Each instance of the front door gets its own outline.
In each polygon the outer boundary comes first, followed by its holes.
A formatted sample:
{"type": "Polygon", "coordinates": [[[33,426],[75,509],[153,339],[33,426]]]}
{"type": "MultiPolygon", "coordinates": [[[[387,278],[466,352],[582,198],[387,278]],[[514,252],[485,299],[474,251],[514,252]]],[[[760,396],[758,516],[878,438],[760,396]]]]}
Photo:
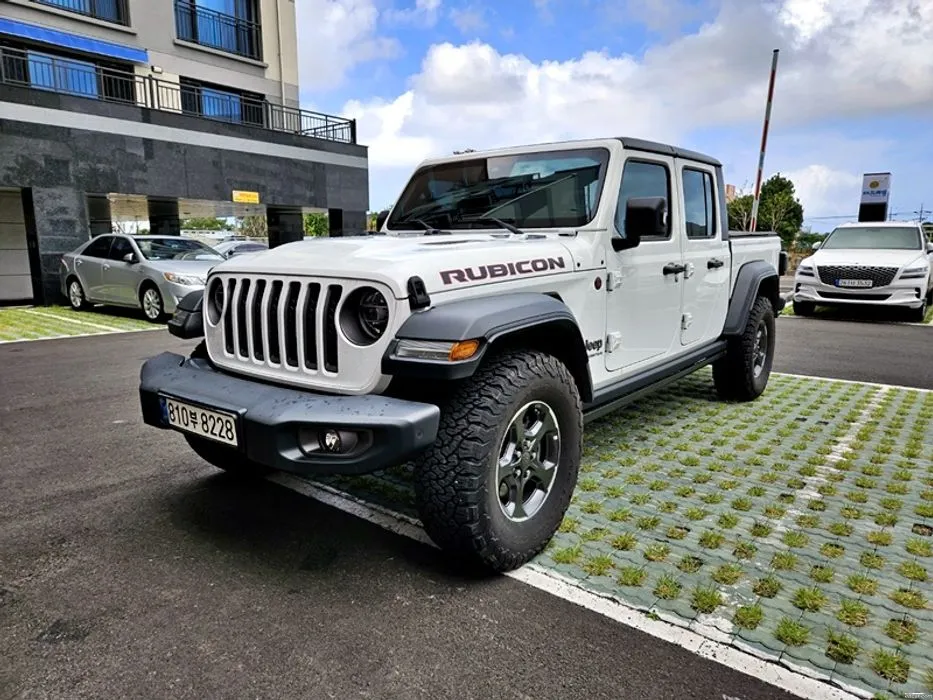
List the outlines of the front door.
{"type": "Polygon", "coordinates": [[[105,300],[117,304],[138,305],[137,290],[140,280],[138,263],[133,264],[123,261],[124,256],[135,251],[129,239],[124,236],[116,236],[110,250],[109,259],[104,263],[102,272],[103,292],[105,300]]]}
{"type": "Polygon", "coordinates": [[[681,288],[683,296],[683,319],[681,333],[681,345],[686,346],[711,341],[720,336],[724,325],[729,301],[731,255],[728,242],[723,240],[716,175],[712,166],[678,161],[677,166],[680,194],[682,199],[683,221],[682,241],[686,270],[681,288]]]}
{"type": "Polygon", "coordinates": [[[674,158],[644,154],[629,156],[624,165],[616,212],[614,237],[624,235],[625,209],[628,199],[636,197],[665,197],[669,206],[667,234],[663,236],[644,236],[639,247],[619,252],[607,250],[610,291],[607,300],[607,336],[605,362],[607,371],[635,371],[643,364],[669,354],[673,346],[679,348],[679,331],[681,322],[682,274],[665,274],[665,266],[682,264],[681,233],[671,225],[679,219],[679,201],[672,194],[674,158]]]}

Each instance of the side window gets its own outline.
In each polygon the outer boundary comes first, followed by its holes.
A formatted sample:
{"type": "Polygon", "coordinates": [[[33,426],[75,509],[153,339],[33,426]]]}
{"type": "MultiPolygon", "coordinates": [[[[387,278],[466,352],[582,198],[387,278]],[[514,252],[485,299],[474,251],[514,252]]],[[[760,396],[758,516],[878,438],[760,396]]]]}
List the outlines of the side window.
{"type": "Polygon", "coordinates": [[[716,219],[714,206],[713,181],[712,175],[708,172],[684,168],[682,173],[685,209],[686,234],[688,238],[711,238],[716,236],[716,219]]]}
{"type": "Polygon", "coordinates": [[[131,244],[128,239],[121,237],[116,237],[110,250],[110,256],[109,254],[110,260],[121,261],[126,254],[134,252],[131,244]]]}
{"type": "Polygon", "coordinates": [[[90,257],[101,258],[107,258],[114,237],[105,235],[95,238],[84,250],[81,255],[90,257]]]}
{"type": "MultiPolygon", "coordinates": [[[[615,219],[617,234],[624,237],[625,226],[626,204],[630,198],[651,197],[664,197],[667,201],[670,209],[670,181],[668,169],[665,164],[653,162],[630,160],[624,166],[615,219]]],[[[655,236],[645,236],[643,240],[660,240],[655,236]]],[[[670,216],[668,222],[668,230],[665,239],[670,237],[670,216]]]]}

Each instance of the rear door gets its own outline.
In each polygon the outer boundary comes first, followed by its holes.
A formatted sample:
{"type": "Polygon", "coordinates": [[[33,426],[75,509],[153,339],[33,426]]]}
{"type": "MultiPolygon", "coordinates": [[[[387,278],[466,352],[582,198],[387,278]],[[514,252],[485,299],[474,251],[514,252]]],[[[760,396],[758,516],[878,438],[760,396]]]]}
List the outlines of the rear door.
{"type": "Polygon", "coordinates": [[[93,239],[75,259],[75,271],[84,290],[87,299],[93,301],[104,301],[102,285],[102,267],[107,261],[114,236],[110,235],[102,235],[93,239]]]}
{"type": "Polygon", "coordinates": [[[677,160],[679,197],[684,215],[681,220],[682,231],[681,236],[686,271],[681,289],[683,296],[683,315],[681,327],[681,345],[688,346],[710,341],[720,336],[723,329],[729,302],[731,254],[728,242],[723,237],[718,181],[714,167],[706,164],[677,160]]]}
{"type": "Polygon", "coordinates": [[[681,318],[682,288],[682,274],[665,274],[665,267],[682,264],[681,231],[671,223],[680,219],[678,198],[674,196],[674,158],[651,154],[631,154],[625,162],[619,191],[613,236],[624,234],[626,203],[632,197],[665,197],[668,204],[668,229],[664,236],[643,236],[638,247],[618,252],[608,249],[607,267],[612,287],[607,299],[607,347],[604,355],[607,371],[638,369],[640,365],[663,358],[674,348],[681,349],[678,338],[681,318]]]}

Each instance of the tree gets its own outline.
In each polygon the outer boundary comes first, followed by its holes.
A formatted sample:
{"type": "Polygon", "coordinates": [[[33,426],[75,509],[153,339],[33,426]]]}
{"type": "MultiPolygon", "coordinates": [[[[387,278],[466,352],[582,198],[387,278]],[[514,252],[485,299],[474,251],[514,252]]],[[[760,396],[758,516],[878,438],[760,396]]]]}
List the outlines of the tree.
{"type": "MultiPolygon", "coordinates": [[[[791,249],[803,222],[803,208],[796,196],[793,181],[777,173],[762,184],[756,229],[760,231],[767,230],[776,232],[781,238],[785,249],[791,249]]],[[[753,194],[742,194],[727,205],[730,229],[746,231],[751,227],[753,200],[753,194]]]]}
{"type": "Polygon", "coordinates": [[[922,229],[926,236],[929,241],[933,241],[933,222],[922,222],[922,229]]]}
{"type": "Polygon", "coordinates": [[[304,217],[303,227],[306,236],[325,237],[329,235],[329,218],[327,213],[316,212],[307,214],[304,217]]]}
{"type": "Polygon", "coordinates": [[[241,234],[250,238],[268,238],[268,226],[266,217],[262,215],[250,215],[239,220],[239,229],[241,234]]]}
{"type": "Polygon", "coordinates": [[[213,217],[195,217],[193,218],[185,219],[181,221],[181,228],[188,230],[230,230],[231,226],[226,221],[213,217]]]}

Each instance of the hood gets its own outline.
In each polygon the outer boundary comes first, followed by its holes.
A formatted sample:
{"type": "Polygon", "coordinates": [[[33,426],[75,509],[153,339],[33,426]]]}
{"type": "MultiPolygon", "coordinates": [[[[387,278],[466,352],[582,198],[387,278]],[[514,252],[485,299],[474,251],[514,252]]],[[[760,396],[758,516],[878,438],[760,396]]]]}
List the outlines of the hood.
{"type": "Polygon", "coordinates": [[[216,260],[148,260],[143,263],[150,268],[160,272],[171,272],[181,274],[195,275],[206,278],[211,269],[224,261],[216,260]]]}
{"type": "Polygon", "coordinates": [[[820,250],[815,251],[805,262],[818,265],[851,265],[901,267],[915,262],[925,261],[927,257],[924,251],[918,250],[839,249],[820,250]]]}
{"type": "Polygon", "coordinates": [[[573,272],[574,261],[567,247],[554,236],[494,236],[486,234],[392,236],[380,235],[339,238],[319,238],[292,243],[246,256],[237,256],[216,265],[216,272],[290,275],[372,280],[387,285],[398,298],[408,297],[407,280],[414,275],[421,278],[429,294],[512,279],[573,272]]]}

